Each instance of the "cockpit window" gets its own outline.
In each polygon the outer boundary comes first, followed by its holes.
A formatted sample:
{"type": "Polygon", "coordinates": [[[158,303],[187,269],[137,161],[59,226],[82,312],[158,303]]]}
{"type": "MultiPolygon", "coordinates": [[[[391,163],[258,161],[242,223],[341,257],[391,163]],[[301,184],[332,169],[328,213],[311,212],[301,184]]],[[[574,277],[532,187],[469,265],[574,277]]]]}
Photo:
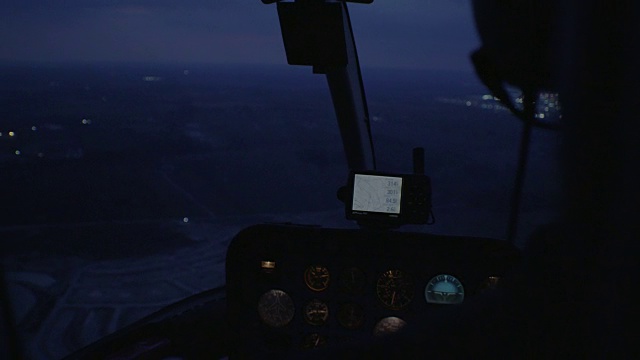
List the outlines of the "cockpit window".
{"type": "MultiPolygon", "coordinates": [[[[245,226],[267,222],[286,222],[348,228],[357,225],[345,219],[344,208],[335,192],[346,183],[349,171],[325,78],[306,67],[287,66],[275,8],[255,2],[181,1],[76,1],[61,3],[13,1],[0,12],[0,200],[0,243],[14,320],[28,358],[58,359],[173,302],[208,289],[223,286],[225,253],[230,239],[245,226]]],[[[414,0],[387,2],[379,0],[370,5],[349,4],[367,97],[379,170],[410,173],[412,148],[425,148],[425,173],[432,178],[435,225],[406,227],[420,232],[505,238],[521,125],[477,80],[467,55],[478,46],[470,6],[466,1],[414,0]]],[[[522,241],[534,227],[554,217],[559,184],[554,171],[558,137],[555,133],[535,132],[524,191],[518,241],[522,241]]],[[[558,103],[551,93],[540,115],[557,116],[558,103]]]]}

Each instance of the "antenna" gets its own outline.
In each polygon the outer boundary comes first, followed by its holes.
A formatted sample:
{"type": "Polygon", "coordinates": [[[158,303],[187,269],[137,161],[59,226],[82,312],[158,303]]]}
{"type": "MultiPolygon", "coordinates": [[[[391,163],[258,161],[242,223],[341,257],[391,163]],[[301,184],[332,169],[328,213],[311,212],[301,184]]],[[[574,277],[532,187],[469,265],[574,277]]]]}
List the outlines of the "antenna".
{"type": "Polygon", "coordinates": [[[425,161],[424,154],[424,148],[420,147],[417,147],[413,149],[413,173],[417,175],[424,175],[425,171],[425,167],[424,162],[425,161]]]}

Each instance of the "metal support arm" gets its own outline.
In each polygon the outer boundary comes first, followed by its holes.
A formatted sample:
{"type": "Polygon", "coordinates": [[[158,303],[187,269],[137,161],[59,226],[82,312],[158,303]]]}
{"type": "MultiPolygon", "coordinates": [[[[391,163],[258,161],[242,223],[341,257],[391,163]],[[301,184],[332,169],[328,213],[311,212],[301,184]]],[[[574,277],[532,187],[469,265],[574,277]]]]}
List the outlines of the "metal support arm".
{"type": "MultiPolygon", "coordinates": [[[[341,1],[307,0],[298,0],[294,2],[278,2],[277,6],[288,63],[292,65],[305,65],[313,67],[313,72],[326,75],[340,130],[349,170],[375,170],[375,158],[370,128],[368,108],[350,19],[346,3],[341,1]]],[[[357,2],[371,2],[365,0],[357,2]]]]}

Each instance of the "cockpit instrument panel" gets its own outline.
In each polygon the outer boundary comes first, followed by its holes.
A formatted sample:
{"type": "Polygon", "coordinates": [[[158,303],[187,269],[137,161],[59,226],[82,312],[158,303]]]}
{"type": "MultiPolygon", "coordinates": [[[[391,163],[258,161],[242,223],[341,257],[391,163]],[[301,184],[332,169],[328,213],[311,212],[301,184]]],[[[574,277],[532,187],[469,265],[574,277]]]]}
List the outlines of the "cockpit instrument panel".
{"type": "Polygon", "coordinates": [[[486,289],[487,279],[499,277],[518,259],[518,251],[506,242],[483,238],[457,237],[373,230],[333,229],[287,225],[257,225],[244,230],[237,235],[230,245],[227,257],[227,308],[234,349],[239,352],[230,357],[249,358],[260,358],[266,355],[291,354],[339,345],[351,341],[364,341],[396,332],[430,311],[435,311],[441,306],[454,306],[486,289]]]}

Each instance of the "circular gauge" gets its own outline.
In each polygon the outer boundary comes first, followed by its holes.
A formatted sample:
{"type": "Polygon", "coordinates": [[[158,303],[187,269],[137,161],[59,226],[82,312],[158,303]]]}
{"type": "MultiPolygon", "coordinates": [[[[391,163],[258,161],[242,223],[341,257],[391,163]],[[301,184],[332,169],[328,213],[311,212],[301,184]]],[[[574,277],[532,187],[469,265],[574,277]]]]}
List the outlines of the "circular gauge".
{"type": "Polygon", "coordinates": [[[414,284],[410,276],[401,270],[388,270],[379,277],[376,286],[376,290],[379,300],[388,308],[394,310],[399,310],[404,308],[412,301],[414,294],[414,284]]]}
{"type": "Polygon", "coordinates": [[[366,283],[366,277],[363,271],[358,268],[354,267],[350,267],[342,271],[339,278],[340,282],[341,289],[345,292],[351,294],[362,294],[364,291],[366,283]]]}
{"type": "Polygon", "coordinates": [[[398,332],[402,328],[407,324],[405,321],[397,317],[387,317],[379,321],[374,328],[374,336],[383,336],[398,332]]]}
{"type": "Polygon", "coordinates": [[[428,303],[441,304],[458,304],[463,302],[464,298],[464,288],[461,282],[454,276],[445,274],[441,274],[434,277],[429,281],[425,288],[425,298],[428,303]]]}
{"type": "Polygon", "coordinates": [[[351,330],[359,328],[363,325],[364,321],[364,311],[360,305],[353,303],[346,303],[341,305],[338,311],[337,317],[340,324],[344,327],[351,330]]]}
{"type": "Polygon", "coordinates": [[[329,286],[330,275],[328,270],[326,267],[317,265],[312,265],[305,270],[304,277],[305,282],[308,288],[312,290],[317,292],[325,290],[329,286]]]}
{"type": "Polygon", "coordinates": [[[306,349],[308,349],[320,347],[324,346],[327,344],[327,340],[325,336],[315,333],[314,333],[306,335],[303,339],[302,347],[306,349]]]}
{"type": "Polygon", "coordinates": [[[294,318],[295,309],[293,301],[287,293],[281,290],[270,290],[262,295],[258,303],[258,310],[261,320],[266,324],[273,327],[281,327],[286,325],[294,318]]]}
{"type": "Polygon", "coordinates": [[[325,324],[328,318],[329,314],[329,308],[327,304],[317,299],[313,299],[307,303],[304,307],[303,312],[305,321],[309,324],[319,326],[325,324]]]}

